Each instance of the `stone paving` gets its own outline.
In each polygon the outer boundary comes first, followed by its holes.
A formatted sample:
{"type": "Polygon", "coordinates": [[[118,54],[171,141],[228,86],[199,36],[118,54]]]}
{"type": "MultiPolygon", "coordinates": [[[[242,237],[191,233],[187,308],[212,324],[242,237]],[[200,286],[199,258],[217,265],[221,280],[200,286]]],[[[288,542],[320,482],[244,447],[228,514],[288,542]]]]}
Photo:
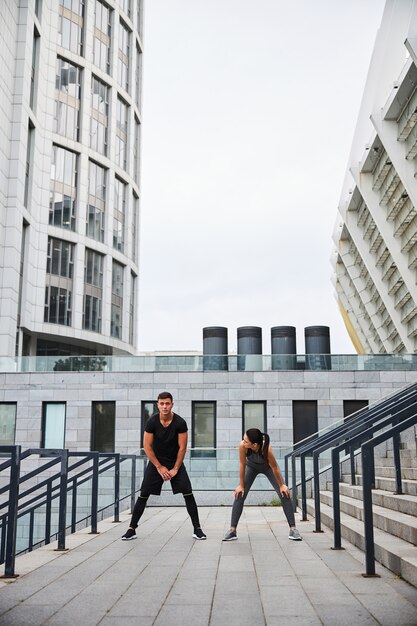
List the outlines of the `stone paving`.
{"type": "Polygon", "coordinates": [[[108,520],[99,525],[100,535],[91,535],[83,531],[67,538],[68,552],[55,552],[53,544],[16,559],[17,579],[0,581],[0,626],[173,626],[177,624],[195,626],[298,626],[317,625],[336,626],[351,625],[417,626],[417,590],[378,564],[379,578],[364,578],[364,555],[346,542],[344,551],[331,551],[332,537],[329,531],[315,534],[312,521],[297,523],[305,539],[301,542],[289,542],[287,525],[281,508],[246,506],[240,523],[238,541],[224,543],[220,540],[229,525],[230,507],[201,507],[200,514],[203,527],[208,536],[207,541],[193,541],[191,524],[184,507],[149,507],[141,521],[137,540],[123,543],[120,538],[127,526],[128,514],[122,514],[122,522],[115,524],[108,520]]]}

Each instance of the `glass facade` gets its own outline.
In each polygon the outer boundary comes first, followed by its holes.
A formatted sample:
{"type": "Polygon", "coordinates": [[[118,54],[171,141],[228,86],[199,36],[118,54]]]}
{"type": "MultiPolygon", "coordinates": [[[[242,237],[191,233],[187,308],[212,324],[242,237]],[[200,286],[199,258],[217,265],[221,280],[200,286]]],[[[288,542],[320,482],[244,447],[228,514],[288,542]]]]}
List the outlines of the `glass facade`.
{"type": "Polygon", "coordinates": [[[86,226],[86,235],[98,241],[103,242],[104,240],[105,213],[106,191],[106,172],[105,168],[92,161],[89,161],[89,186],[87,215],[86,226]]]}
{"type": "Polygon", "coordinates": [[[243,435],[249,428],[258,428],[262,432],[266,432],[267,425],[266,414],[266,403],[262,401],[263,402],[247,401],[242,402],[243,425],[242,432],[243,435]]]}
{"type": "Polygon", "coordinates": [[[116,134],[115,143],[116,151],[115,158],[117,163],[121,168],[126,169],[127,163],[127,152],[128,130],[128,106],[119,97],[117,100],[116,123],[116,134]]]}
{"type": "Polygon", "coordinates": [[[110,73],[111,44],[111,9],[104,3],[99,0],[95,0],[94,27],[93,60],[94,64],[102,70],[103,72],[110,73]]]}
{"type": "Polygon", "coordinates": [[[116,409],[116,403],[112,401],[108,401],[104,402],[92,402],[92,417],[91,440],[91,450],[100,452],[109,453],[114,452],[115,445],[116,409]]]}
{"type": "Polygon", "coordinates": [[[115,191],[114,196],[113,219],[113,248],[114,248],[122,252],[124,251],[124,237],[125,223],[126,201],[126,184],[116,177],[114,189],[115,191]]]}
{"type": "Polygon", "coordinates": [[[54,145],[52,149],[51,178],[51,185],[49,211],[49,224],[55,226],[71,230],[75,230],[75,209],[77,197],[77,155],[73,152],[56,145],[54,145]]]}
{"type": "Polygon", "coordinates": [[[81,71],[77,66],[63,59],[58,57],[56,65],[55,96],[55,102],[54,131],[59,134],[75,141],[79,141],[80,117],[81,87],[81,71]]]}
{"type": "Polygon", "coordinates": [[[126,25],[120,20],[119,27],[119,40],[118,63],[118,81],[120,86],[127,91],[129,90],[129,65],[130,43],[130,33],[126,25]]]}
{"type": "Polygon", "coordinates": [[[91,95],[90,135],[90,147],[105,157],[108,151],[108,126],[109,120],[108,116],[109,108],[109,98],[110,88],[104,83],[94,76],[92,76],[91,95]]]}
{"type": "Polygon", "coordinates": [[[122,338],[122,322],[123,300],[123,279],[124,267],[119,263],[113,260],[112,273],[112,287],[111,310],[111,336],[120,339],[122,338]]]}
{"type": "Polygon", "coordinates": [[[0,445],[15,445],[15,440],[16,418],[17,404],[15,403],[0,403],[0,445]]]}
{"type": "Polygon", "coordinates": [[[59,15],[58,38],[58,45],[76,54],[83,55],[83,37],[84,15],[84,0],[59,0],[59,15]]]}
{"type": "Polygon", "coordinates": [[[199,402],[197,401],[192,403],[192,448],[205,448],[214,449],[216,446],[216,402],[199,402]]]}
{"type": "Polygon", "coordinates": [[[102,314],[102,302],[103,272],[104,256],[90,249],[86,249],[85,254],[84,283],[84,298],[83,321],[83,329],[90,330],[96,332],[101,332],[102,314]]]}
{"type": "Polygon", "coordinates": [[[44,322],[46,322],[71,326],[72,300],[72,286],[73,266],[74,244],[61,240],[50,237],[48,239],[48,246],[46,276],[47,280],[45,290],[44,322]]]}

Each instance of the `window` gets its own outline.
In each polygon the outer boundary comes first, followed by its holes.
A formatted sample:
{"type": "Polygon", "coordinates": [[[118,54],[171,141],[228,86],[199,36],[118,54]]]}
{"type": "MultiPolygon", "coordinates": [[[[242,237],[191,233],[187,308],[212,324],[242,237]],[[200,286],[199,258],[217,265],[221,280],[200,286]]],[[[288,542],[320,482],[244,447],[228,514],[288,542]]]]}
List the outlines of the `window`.
{"type": "Polygon", "coordinates": [[[109,87],[97,78],[92,76],[91,95],[90,135],[90,147],[94,150],[105,156],[107,155],[108,141],[108,122],[109,100],[109,87]]]}
{"type": "Polygon", "coordinates": [[[50,237],[48,238],[46,278],[44,320],[46,322],[71,326],[72,292],[73,260],[74,248],[74,244],[61,240],[50,237]]]}
{"type": "Polygon", "coordinates": [[[106,195],[106,169],[91,161],[89,163],[89,183],[88,204],[86,226],[86,235],[98,241],[104,241],[104,223],[106,195]]]}
{"type": "Polygon", "coordinates": [[[131,0],[120,0],[120,2],[119,2],[121,10],[124,11],[125,14],[130,17],[131,7],[130,9],[131,0]]]}
{"type": "Polygon", "coordinates": [[[33,146],[34,134],[35,130],[33,124],[29,119],[27,140],[26,161],[25,176],[24,199],[24,206],[28,209],[28,204],[30,192],[31,180],[31,170],[32,172],[31,163],[33,160],[33,146]]]}
{"type": "Polygon", "coordinates": [[[133,151],[133,160],[134,168],[133,177],[136,183],[139,184],[140,168],[140,141],[141,127],[139,121],[135,115],[135,126],[134,130],[135,132],[134,136],[133,151]]]}
{"type": "Polygon", "coordinates": [[[243,418],[243,428],[242,435],[250,428],[258,428],[262,433],[266,431],[266,402],[262,401],[261,402],[247,401],[242,402],[243,418]]]}
{"type": "Polygon", "coordinates": [[[84,281],[84,299],[83,322],[83,329],[90,330],[96,332],[101,332],[102,310],[103,262],[104,264],[104,256],[92,250],[86,249],[85,254],[84,281]]]}
{"type": "Polygon", "coordinates": [[[159,412],[158,410],[157,401],[142,401],[141,406],[141,434],[140,447],[143,448],[143,438],[147,421],[152,415],[159,412]]]}
{"type": "Polygon", "coordinates": [[[135,308],[136,286],[136,278],[135,274],[131,271],[131,286],[130,295],[129,318],[129,342],[133,347],[135,336],[134,332],[135,328],[134,320],[135,314],[135,308]]]}
{"type": "Polygon", "coordinates": [[[192,402],[192,456],[215,456],[216,450],[216,402],[192,402]],[[207,450],[203,450],[200,448],[207,448],[207,450]]]}
{"type": "Polygon", "coordinates": [[[95,0],[95,7],[94,30],[93,61],[95,65],[108,74],[110,73],[111,30],[111,9],[99,0],[95,0]]]}
{"type": "Polygon", "coordinates": [[[34,31],[33,41],[32,56],[31,79],[30,90],[30,107],[34,112],[35,108],[35,97],[36,83],[38,71],[38,65],[39,47],[40,35],[35,26],[34,31]]]}
{"type": "Polygon", "coordinates": [[[92,402],[92,419],[91,442],[91,450],[94,451],[109,453],[114,452],[115,444],[115,401],[110,401],[102,402],[92,402]]]}
{"type": "Polygon", "coordinates": [[[58,57],[56,64],[55,99],[55,107],[54,130],[57,133],[75,141],[79,141],[80,111],[81,85],[81,72],[79,68],[71,63],[58,57]]]}
{"type": "Polygon", "coordinates": [[[344,419],[351,417],[353,413],[367,407],[369,405],[367,400],[343,400],[343,405],[344,419]]]}
{"type": "Polygon", "coordinates": [[[142,72],[142,52],[138,44],[136,44],[136,60],[135,83],[135,98],[137,107],[141,110],[141,100],[142,96],[141,92],[142,72]]]}
{"type": "Polygon", "coordinates": [[[77,196],[77,154],[54,144],[52,153],[51,174],[51,185],[49,211],[49,224],[71,230],[75,230],[75,208],[77,196]]]}
{"type": "Polygon", "coordinates": [[[17,408],[17,403],[0,403],[0,445],[14,445],[15,443],[16,412],[17,408]]]}
{"type": "Polygon", "coordinates": [[[133,194],[132,217],[130,226],[131,240],[131,255],[132,259],[136,264],[137,258],[137,229],[139,209],[139,199],[134,192],[133,194]]]}
{"type": "Polygon", "coordinates": [[[117,100],[116,123],[115,156],[117,164],[124,169],[126,169],[127,163],[127,149],[128,127],[128,106],[119,97],[117,100]]]}
{"type": "Polygon", "coordinates": [[[119,22],[119,40],[118,63],[118,81],[121,87],[127,91],[129,88],[129,65],[130,43],[130,33],[129,31],[122,21],[119,22]]]}
{"type": "Polygon", "coordinates": [[[59,8],[58,45],[59,45],[79,55],[83,54],[83,30],[84,8],[84,0],[59,0],[60,5],[59,8]]]}
{"type": "Polygon", "coordinates": [[[312,400],[310,401],[293,401],[293,441],[294,445],[302,441],[313,434],[317,433],[318,429],[317,401],[312,400]]]}
{"type": "Polygon", "coordinates": [[[124,267],[115,261],[113,261],[112,276],[112,286],[111,309],[111,336],[120,339],[122,338],[122,321],[123,299],[123,275],[124,267]]]}
{"type": "Polygon", "coordinates": [[[68,278],[72,278],[73,274],[73,258],[74,244],[66,241],[50,237],[48,238],[47,259],[47,274],[51,274],[68,278]]]}
{"type": "Polygon", "coordinates": [[[41,448],[58,449],[63,449],[65,446],[65,431],[66,409],[66,403],[52,402],[43,402],[42,425],[42,433],[41,448]]]}
{"type": "Polygon", "coordinates": [[[126,184],[116,177],[115,180],[115,187],[113,215],[113,248],[114,248],[122,252],[124,251],[124,234],[125,224],[126,184]]]}

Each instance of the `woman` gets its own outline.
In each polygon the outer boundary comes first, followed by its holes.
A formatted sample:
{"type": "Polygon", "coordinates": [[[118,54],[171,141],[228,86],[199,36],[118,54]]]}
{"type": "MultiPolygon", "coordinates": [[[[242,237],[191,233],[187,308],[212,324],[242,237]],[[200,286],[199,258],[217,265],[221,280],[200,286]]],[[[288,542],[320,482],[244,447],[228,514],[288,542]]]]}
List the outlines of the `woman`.
{"type": "Polygon", "coordinates": [[[236,529],[243,510],[244,502],[257,475],[261,473],[266,476],[279,496],[290,528],[289,539],[299,541],[303,540],[295,525],[295,518],[289,488],[285,485],[275,457],[269,445],[270,441],[269,435],[256,428],[251,428],[246,431],[242,441],[239,446],[240,476],[240,482],[234,493],[235,498],[232,509],[231,522],[231,527],[226,534],[223,541],[231,541],[237,539],[236,529]]]}

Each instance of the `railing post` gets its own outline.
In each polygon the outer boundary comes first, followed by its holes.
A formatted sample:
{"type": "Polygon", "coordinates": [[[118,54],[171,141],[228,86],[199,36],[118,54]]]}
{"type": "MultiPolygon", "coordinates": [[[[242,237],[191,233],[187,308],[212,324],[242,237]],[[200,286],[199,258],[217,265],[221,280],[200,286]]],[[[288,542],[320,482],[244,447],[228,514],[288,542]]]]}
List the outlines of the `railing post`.
{"type": "Polygon", "coordinates": [[[115,462],[115,481],[114,502],[114,523],[119,522],[120,498],[120,453],[114,454],[115,462]]]}
{"type": "Polygon", "coordinates": [[[332,449],[332,480],[333,502],[334,532],[334,545],[332,549],[339,550],[343,550],[341,543],[341,531],[340,498],[340,490],[339,486],[340,480],[340,470],[339,451],[336,449],[332,449]]]}
{"type": "Polygon", "coordinates": [[[315,450],[313,453],[313,463],[314,489],[315,525],[315,532],[323,532],[321,528],[321,518],[320,501],[319,468],[319,455],[315,450]]]}
{"type": "Polygon", "coordinates": [[[77,477],[75,476],[73,480],[72,492],[72,496],[71,519],[71,533],[75,533],[76,532],[76,528],[77,506],[77,477]]]}
{"type": "Polygon", "coordinates": [[[307,521],[307,517],[306,488],[306,480],[305,459],[305,455],[301,453],[300,457],[301,473],[301,490],[302,512],[302,521],[307,521]]]}
{"type": "Polygon", "coordinates": [[[403,493],[402,488],[401,466],[400,449],[400,437],[399,433],[393,434],[393,449],[395,470],[396,482],[396,489],[395,494],[399,495],[403,493]]]}
{"type": "Polygon", "coordinates": [[[11,451],[10,479],[9,494],[9,501],[7,521],[6,547],[5,550],[5,570],[4,577],[16,577],[15,570],[16,537],[17,523],[17,518],[19,489],[20,467],[21,446],[14,446],[11,451]]]}
{"type": "Polygon", "coordinates": [[[292,498],[294,511],[298,510],[297,509],[297,492],[296,471],[296,457],[294,453],[293,454],[291,458],[292,478],[292,498]]]}
{"type": "MultiPolygon", "coordinates": [[[[287,454],[284,458],[284,481],[288,486],[289,472],[288,459],[288,455],[287,454]]],[[[417,445],[417,436],[416,438],[416,447],[417,445]]]]}
{"type": "Polygon", "coordinates": [[[354,447],[352,444],[350,447],[350,461],[351,481],[351,485],[354,486],[356,485],[356,473],[355,462],[354,447]]]}
{"type": "Polygon", "coordinates": [[[61,462],[60,489],[59,496],[59,512],[58,535],[58,542],[57,551],[66,551],[65,543],[66,527],[67,501],[68,471],[68,450],[60,450],[61,462]]]}
{"type": "Polygon", "coordinates": [[[52,483],[50,480],[47,485],[46,496],[46,500],[45,523],[45,545],[50,544],[51,530],[51,524],[52,502],[52,483]]]}
{"type": "Polygon", "coordinates": [[[93,452],[93,468],[92,483],[91,506],[91,529],[90,534],[98,534],[97,526],[98,510],[98,495],[99,473],[99,452],[93,452]]]}
{"type": "Polygon", "coordinates": [[[375,573],[375,560],[374,539],[373,522],[372,499],[373,473],[372,468],[374,464],[374,452],[372,447],[363,444],[362,449],[362,465],[363,487],[364,530],[365,538],[366,573],[362,576],[369,577],[379,576],[375,573]]]}
{"type": "Polygon", "coordinates": [[[131,486],[131,511],[129,512],[133,513],[134,505],[135,507],[136,497],[136,456],[132,456],[132,465],[131,486]]]}

